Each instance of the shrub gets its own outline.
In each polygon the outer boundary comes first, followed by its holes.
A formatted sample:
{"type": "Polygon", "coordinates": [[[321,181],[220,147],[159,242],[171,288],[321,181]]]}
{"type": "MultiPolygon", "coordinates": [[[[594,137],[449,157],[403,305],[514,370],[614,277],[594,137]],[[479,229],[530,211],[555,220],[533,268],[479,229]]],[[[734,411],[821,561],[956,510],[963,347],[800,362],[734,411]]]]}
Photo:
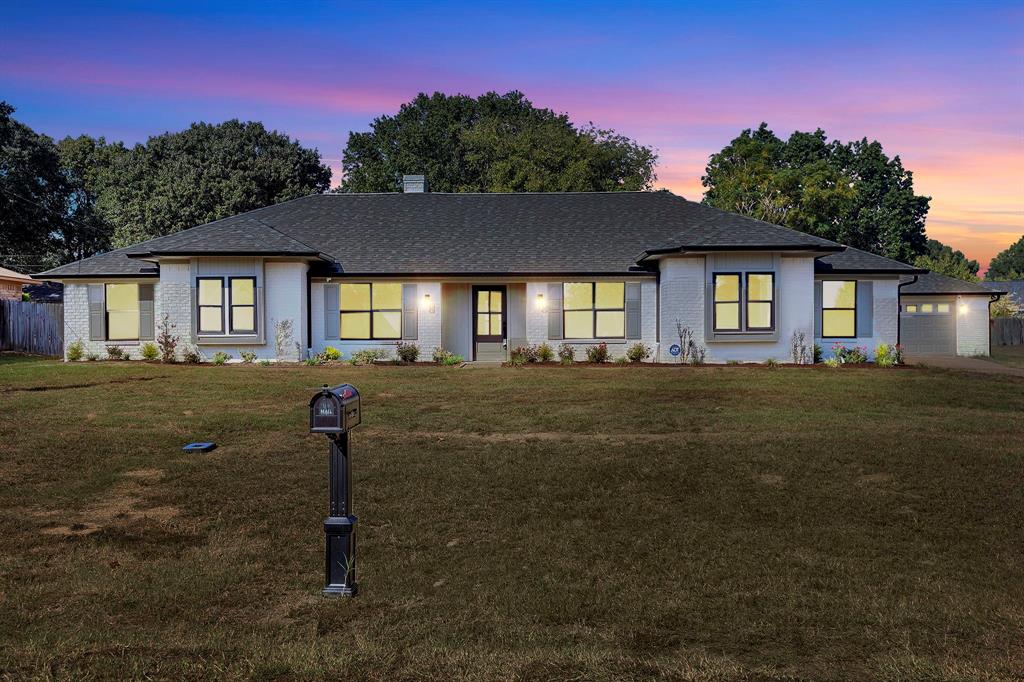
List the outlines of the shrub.
{"type": "Polygon", "coordinates": [[[819,344],[815,343],[813,347],[813,362],[816,364],[822,362],[823,350],[819,344]]]}
{"type": "Polygon", "coordinates": [[[510,363],[513,367],[522,367],[525,363],[529,361],[530,349],[526,346],[517,346],[511,350],[509,355],[510,363]]]}
{"type": "Polygon", "coordinates": [[[565,343],[559,345],[557,352],[558,357],[562,365],[571,365],[575,360],[575,347],[570,344],[563,344],[565,343]]]}
{"type": "Polygon", "coordinates": [[[261,359],[263,360],[259,360],[258,364],[262,367],[268,367],[272,364],[270,360],[268,359],[261,359]]]}
{"type": "Polygon", "coordinates": [[[450,352],[443,362],[444,365],[449,366],[460,365],[464,363],[464,358],[460,355],[450,354],[450,352]]]}
{"type": "Polygon", "coordinates": [[[691,338],[686,353],[689,364],[695,366],[703,365],[705,361],[706,349],[702,344],[696,344],[691,338]]]}
{"type": "Polygon", "coordinates": [[[630,360],[627,356],[623,355],[616,358],[613,362],[617,365],[624,366],[630,364],[630,360]]]}
{"type": "Polygon", "coordinates": [[[839,342],[832,346],[833,356],[842,364],[858,364],[867,362],[867,348],[862,346],[858,347],[849,348],[839,342]]]}
{"type": "Polygon", "coordinates": [[[314,366],[322,364],[319,358],[319,355],[315,355],[307,358],[301,362],[307,366],[314,366]]]}
{"type": "Polygon", "coordinates": [[[813,358],[812,351],[808,346],[806,342],[806,334],[802,331],[794,331],[791,338],[791,345],[790,349],[791,355],[791,359],[794,364],[810,364],[813,358]]]}
{"type": "Polygon", "coordinates": [[[255,362],[257,358],[257,353],[253,351],[240,351],[240,357],[243,363],[247,364],[251,364],[255,362]]]}
{"type": "Polygon", "coordinates": [[[831,368],[837,368],[841,366],[841,363],[838,358],[834,357],[830,357],[824,361],[825,365],[831,368]]]}
{"type": "Polygon", "coordinates": [[[179,341],[179,337],[173,334],[174,324],[169,322],[169,314],[164,313],[158,326],[157,341],[159,348],[161,361],[165,363],[172,363],[176,362],[176,351],[179,341]]]}
{"type": "Polygon", "coordinates": [[[215,365],[224,365],[228,359],[232,357],[231,355],[225,352],[221,351],[217,351],[212,358],[212,363],[215,365]]]}
{"type": "Polygon", "coordinates": [[[341,351],[331,346],[327,346],[319,355],[323,358],[325,362],[340,361],[343,355],[341,351]]]}
{"type": "Polygon", "coordinates": [[[738,365],[740,364],[739,360],[731,359],[726,361],[727,366],[728,365],[738,365]]]}
{"type": "Polygon", "coordinates": [[[625,356],[629,362],[636,363],[640,363],[647,359],[651,356],[651,348],[645,344],[637,342],[628,348],[625,356]]]}
{"type": "Polygon", "coordinates": [[[541,362],[550,362],[555,358],[555,353],[551,346],[546,343],[542,343],[537,348],[537,360],[541,362]]]}
{"type": "Polygon", "coordinates": [[[589,362],[594,363],[604,363],[608,361],[609,355],[607,344],[603,342],[594,346],[589,346],[586,350],[586,354],[589,362]]]}
{"type": "Polygon", "coordinates": [[[159,350],[156,344],[152,342],[145,342],[140,347],[140,353],[142,358],[149,361],[156,360],[159,356],[159,350]]]}
{"type": "Polygon", "coordinates": [[[404,362],[416,362],[418,359],[420,351],[417,345],[413,343],[399,343],[396,348],[396,352],[399,359],[404,362]]]}
{"type": "Polygon", "coordinates": [[[202,361],[202,357],[197,348],[191,346],[185,348],[182,353],[182,359],[185,364],[200,364],[202,361]]]}
{"type": "Polygon", "coordinates": [[[679,344],[681,351],[679,356],[679,362],[684,364],[697,365],[701,365],[705,362],[706,348],[702,345],[696,342],[694,332],[687,327],[683,327],[681,321],[677,319],[676,324],[677,335],[679,339],[679,344]]]}
{"type": "Polygon", "coordinates": [[[770,369],[777,369],[780,367],[780,363],[776,359],[772,358],[768,358],[764,363],[765,366],[770,369]]]}
{"type": "Polygon", "coordinates": [[[81,360],[83,358],[85,351],[85,347],[83,341],[79,339],[68,345],[66,353],[68,361],[76,362],[81,360]]]}
{"type": "Polygon", "coordinates": [[[380,348],[365,349],[352,353],[351,362],[354,365],[372,364],[378,360],[382,360],[388,358],[388,352],[380,348]]]}
{"type": "Polygon", "coordinates": [[[96,353],[92,352],[90,352],[90,353],[86,355],[86,360],[89,361],[96,361],[100,358],[99,357],[96,353]]]}
{"type": "Polygon", "coordinates": [[[121,346],[109,345],[106,348],[107,360],[123,360],[127,359],[127,353],[121,346]]]}
{"type": "Polygon", "coordinates": [[[883,367],[890,367],[901,364],[903,360],[901,347],[898,345],[880,344],[875,351],[875,361],[878,366],[883,367]]]}
{"type": "Polygon", "coordinates": [[[452,354],[441,346],[437,346],[434,350],[432,354],[432,361],[438,364],[444,364],[448,358],[452,356],[452,354]]]}

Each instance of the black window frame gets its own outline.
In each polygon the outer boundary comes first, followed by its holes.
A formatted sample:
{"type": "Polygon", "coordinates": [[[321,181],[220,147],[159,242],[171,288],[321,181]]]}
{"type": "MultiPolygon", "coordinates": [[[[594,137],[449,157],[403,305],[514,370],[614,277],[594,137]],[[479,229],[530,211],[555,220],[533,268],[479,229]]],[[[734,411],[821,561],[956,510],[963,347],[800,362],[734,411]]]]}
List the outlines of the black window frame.
{"type": "Polygon", "coordinates": [[[141,335],[141,319],[137,327],[138,329],[135,337],[127,339],[114,339],[110,338],[109,300],[108,287],[115,285],[122,285],[124,284],[136,286],[137,302],[136,314],[138,315],[141,308],[139,293],[139,284],[135,282],[106,282],[104,285],[103,298],[104,320],[104,334],[105,340],[115,343],[130,343],[140,341],[141,335]]]}
{"type": "Polygon", "coordinates": [[[402,339],[404,331],[404,299],[405,291],[404,284],[400,282],[346,282],[346,284],[357,285],[369,285],[369,309],[342,309],[342,294],[339,286],[338,314],[339,328],[338,340],[353,341],[393,341],[402,339]],[[397,309],[389,308],[373,308],[373,288],[375,284],[398,284],[401,289],[403,302],[402,307],[397,309]],[[369,337],[346,337],[343,329],[342,314],[369,313],[369,337]],[[375,335],[374,312],[399,312],[398,336],[379,337],[375,335]]]}
{"type": "Polygon", "coordinates": [[[221,276],[202,276],[196,278],[196,324],[197,334],[218,335],[225,335],[227,331],[225,316],[225,303],[224,282],[225,278],[221,276]],[[220,305],[201,304],[201,281],[216,281],[220,283],[221,297],[221,301],[220,305]],[[221,327],[220,330],[204,330],[202,327],[202,308],[219,308],[220,312],[221,327]]]}
{"type": "Polygon", "coordinates": [[[743,303],[744,297],[744,278],[742,272],[713,272],[712,277],[712,328],[714,333],[741,333],[744,329],[744,314],[745,312],[743,303]],[[721,301],[717,300],[717,279],[721,276],[735,276],[737,279],[737,300],[721,301]],[[717,308],[719,303],[735,303],[737,306],[737,327],[733,328],[720,328],[718,324],[717,308]]]}
{"type": "Polygon", "coordinates": [[[741,298],[743,301],[743,311],[742,326],[744,330],[754,332],[770,332],[775,331],[776,324],[775,305],[775,289],[776,273],[773,271],[747,271],[744,274],[742,285],[741,298]],[[763,276],[768,275],[771,279],[771,287],[770,289],[772,298],[768,300],[758,299],[754,300],[750,299],[750,288],[749,283],[751,275],[763,276]],[[750,318],[749,313],[749,307],[750,303],[768,303],[770,307],[770,322],[768,327],[752,327],[749,323],[750,318]]]}
{"type": "Polygon", "coordinates": [[[822,292],[821,321],[822,339],[857,339],[858,315],[857,309],[858,293],[858,279],[831,279],[822,281],[823,290],[826,282],[839,282],[844,283],[849,282],[853,282],[854,286],[853,307],[854,317],[853,334],[849,336],[835,335],[826,335],[825,330],[825,310],[852,310],[848,308],[825,307],[824,294],[822,292]]]}
{"type": "Polygon", "coordinates": [[[227,278],[228,300],[227,309],[228,327],[228,333],[233,335],[236,334],[256,334],[258,327],[257,278],[254,276],[235,276],[227,278]],[[252,282],[253,298],[253,304],[235,304],[233,300],[233,283],[238,280],[247,280],[252,282]],[[235,308],[253,308],[253,327],[250,329],[235,329],[234,322],[234,314],[235,308]]]}
{"type": "MultiPolygon", "coordinates": [[[[567,329],[565,318],[567,312],[591,311],[592,315],[591,339],[604,339],[617,340],[626,338],[626,313],[625,280],[609,280],[605,281],[562,281],[562,298],[563,302],[562,313],[562,330],[567,329]],[[597,308],[596,291],[597,283],[616,284],[622,284],[623,290],[622,308],[597,308]],[[617,312],[621,311],[623,316],[623,332],[621,336],[597,336],[597,312],[617,312]],[[566,284],[591,284],[591,307],[567,309],[564,304],[566,297],[565,288],[566,284]]],[[[566,338],[578,338],[565,335],[566,338]]]]}

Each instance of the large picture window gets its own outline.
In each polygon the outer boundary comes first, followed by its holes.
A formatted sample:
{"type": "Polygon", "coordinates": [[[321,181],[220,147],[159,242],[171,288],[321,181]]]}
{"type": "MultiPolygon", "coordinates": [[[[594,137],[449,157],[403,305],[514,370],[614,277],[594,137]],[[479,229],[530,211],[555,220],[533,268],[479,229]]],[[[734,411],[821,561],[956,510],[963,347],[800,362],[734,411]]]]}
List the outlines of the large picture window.
{"type": "Polygon", "coordinates": [[[826,338],[856,338],[856,280],[845,281],[827,280],[822,282],[822,336],[826,338]]]}
{"type": "Polygon", "coordinates": [[[229,281],[229,295],[230,299],[229,318],[229,326],[231,333],[256,333],[256,279],[252,277],[231,277],[229,281]]]}
{"type": "Polygon", "coordinates": [[[139,285],[130,283],[105,284],[105,306],[107,339],[113,341],[137,341],[139,337],[140,324],[139,317],[139,285]]]}
{"type": "Polygon", "coordinates": [[[197,280],[198,330],[200,334],[208,333],[217,334],[224,334],[224,304],[223,277],[204,277],[197,280]]]}
{"type": "Polygon", "coordinates": [[[769,331],[774,329],[774,308],[773,304],[774,288],[774,273],[755,273],[751,272],[746,274],[746,329],[753,331],[769,331]]]}
{"type": "Polygon", "coordinates": [[[609,338],[625,338],[625,282],[565,282],[563,286],[563,315],[564,337],[568,339],[609,338]]]}
{"type": "Polygon", "coordinates": [[[713,277],[714,301],[714,331],[740,331],[741,327],[740,312],[741,276],[735,273],[715,273],[713,277]]]}
{"type": "Polygon", "coordinates": [[[368,339],[401,339],[403,293],[401,283],[385,283],[342,283],[339,288],[340,302],[340,338],[353,340],[368,339]]]}

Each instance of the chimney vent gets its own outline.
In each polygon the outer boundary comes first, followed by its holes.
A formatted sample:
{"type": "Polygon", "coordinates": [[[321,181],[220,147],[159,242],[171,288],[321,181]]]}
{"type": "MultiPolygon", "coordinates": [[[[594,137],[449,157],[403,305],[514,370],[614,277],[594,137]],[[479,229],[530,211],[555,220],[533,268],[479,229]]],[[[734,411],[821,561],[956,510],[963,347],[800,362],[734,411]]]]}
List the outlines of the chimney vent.
{"type": "Polygon", "coordinates": [[[423,193],[427,192],[427,183],[424,175],[403,175],[402,179],[403,191],[405,193],[423,193]]]}

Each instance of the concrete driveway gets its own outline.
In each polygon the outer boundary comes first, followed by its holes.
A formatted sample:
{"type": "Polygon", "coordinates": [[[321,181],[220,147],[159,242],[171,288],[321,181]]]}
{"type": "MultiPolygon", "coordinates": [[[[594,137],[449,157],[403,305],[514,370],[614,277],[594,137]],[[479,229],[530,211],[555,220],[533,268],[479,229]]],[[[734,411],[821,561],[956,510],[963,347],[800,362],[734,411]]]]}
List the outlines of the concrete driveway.
{"type": "Polygon", "coordinates": [[[916,356],[908,356],[905,360],[909,365],[921,364],[931,367],[970,371],[992,374],[1000,374],[1013,376],[1024,377],[1024,369],[1008,367],[987,359],[970,357],[939,355],[920,355],[916,356]]]}

